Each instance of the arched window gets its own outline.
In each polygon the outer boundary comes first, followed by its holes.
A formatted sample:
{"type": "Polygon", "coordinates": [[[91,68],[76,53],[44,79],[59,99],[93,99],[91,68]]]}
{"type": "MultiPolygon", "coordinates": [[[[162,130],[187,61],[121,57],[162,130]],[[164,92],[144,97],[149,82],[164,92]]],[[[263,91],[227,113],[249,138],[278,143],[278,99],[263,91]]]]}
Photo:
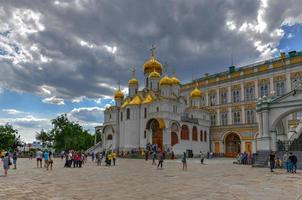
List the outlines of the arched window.
{"type": "Polygon", "coordinates": [[[200,130],[200,141],[203,142],[203,132],[204,131],[200,130]]]}
{"type": "Polygon", "coordinates": [[[130,118],[130,108],[127,108],[126,112],[127,118],[128,121],[130,118]]]}
{"type": "Polygon", "coordinates": [[[184,125],[183,125],[181,129],[181,139],[184,140],[189,140],[189,131],[188,126],[184,125]]]}
{"type": "Polygon", "coordinates": [[[194,141],[198,141],[197,128],[194,126],[192,130],[192,140],[194,141]]]}
{"type": "Polygon", "coordinates": [[[207,133],[208,132],[204,131],[204,142],[207,142],[207,133]]]}
{"type": "Polygon", "coordinates": [[[107,140],[112,140],[112,135],[110,133],[107,137],[107,140]]]}

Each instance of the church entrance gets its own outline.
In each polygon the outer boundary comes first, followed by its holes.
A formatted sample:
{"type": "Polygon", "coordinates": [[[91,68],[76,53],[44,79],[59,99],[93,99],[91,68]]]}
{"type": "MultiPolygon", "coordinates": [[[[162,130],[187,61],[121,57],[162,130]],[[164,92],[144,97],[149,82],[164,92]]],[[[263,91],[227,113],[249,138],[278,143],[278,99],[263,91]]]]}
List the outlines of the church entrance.
{"type": "Polygon", "coordinates": [[[178,137],[176,133],[175,132],[171,132],[171,146],[173,146],[178,143],[178,137]]]}
{"type": "Polygon", "coordinates": [[[153,118],[155,119],[150,119],[147,123],[146,129],[151,130],[152,136],[152,144],[156,144],[157,148],[161,150],[163,150],[163,133],[164,123],[162,119],[157,119],[153,118]]]}
{"type": "Polygon", "coordinates": [[[156,144],[158,148],[158,149],[163,150],[163,137],[162,130],[159,129],[155,131],[152,135],[152,144],[156,144]]]}
{"type": "Polygon", "coordinates": [[[241,144],[240,139],[238,135],[234,133],[231,133],[227,135],[225,139],[225,149],[226,147],[225,156],[228,157],[236,157],[238,153],[242,152],[240,150],[240,146],[241,144]]]}

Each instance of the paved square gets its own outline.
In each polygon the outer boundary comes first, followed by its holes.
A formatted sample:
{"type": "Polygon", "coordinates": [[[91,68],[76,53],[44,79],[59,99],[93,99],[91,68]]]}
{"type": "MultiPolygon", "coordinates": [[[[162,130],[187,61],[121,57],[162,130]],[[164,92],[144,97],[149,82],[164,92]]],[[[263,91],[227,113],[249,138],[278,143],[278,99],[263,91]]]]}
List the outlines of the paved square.
{"type": "Polygon", "coordinates": [[[189,160],[188,165],[188,171],[182,171],[181,164],[179,160],[172,161],[168,160],[164,161],[164,170],[157,170],[156,167],[151,165],[151,161],[132,159],[119,159],[116,167],[97,166],[89,160],[87,164],[82,168],[63,168],[64,162],[59,159],[55,160],[53,171],[47,171],[44,169],[37,169],[35,160],[18,159],[19,168],[16,170],[9,170],[9,177],[0,177],[0,199],[6,200],[19,199],[40,199],[66,200],[73,199],[89,199],[132,200],[136,199],[141,200],[171,199],[175,200],[198,199],[238,199],[281,200],[302,199],[302,174],[299,170],[297,174],[287,174],[282,170],[278,170],[274,173],[270,173],[269,169],[257,168],[251,168],[250,166],[234,165],[230,159],[223,159],[207,160],[205,165],[200,165],[197,160],[189,160]]]}

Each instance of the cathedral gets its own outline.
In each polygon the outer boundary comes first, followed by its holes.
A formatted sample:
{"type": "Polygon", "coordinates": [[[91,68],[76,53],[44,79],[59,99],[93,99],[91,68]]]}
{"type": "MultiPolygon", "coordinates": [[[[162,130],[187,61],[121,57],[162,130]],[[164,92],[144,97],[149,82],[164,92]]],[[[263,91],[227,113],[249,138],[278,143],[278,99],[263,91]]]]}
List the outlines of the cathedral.
{"type": "Polygon", "coordinates": [[[153,48],[150,58],[143,64],[144,80],[143,87],[139,83],[134,72],[128,83],[128,97],[119,88],[114,95],[115,105],[104,110],[105,116],[103,125],[95,128],[101,130],[102,136],[102,148],[111,148],[117,151],[126,151],[145,148],[147,144],[155,144],[158,148],[166,150],[173,150],[176,155],[184,152],[196,154],[203,152],[212,152],[216,155],[221,156],[233,157],[242,152],[255,153],[260,150],[278,150],[278,144],[286,145],[293,143],[293,136],[298,137],[302,132],[302,110],[301,106],[283,113],[278,111],[275,116],[279,117],[277,121],[273,123],[274,114],[269,118],[267,113],[262,109],[264,103],[268,104],[268,101],[277,102],[274,106],[281,105],[281,98],[289,100],[286,106],[293,105],[297,102],[302,102],[302,98],[295,94],[302,89],[296,87],[297,80],[302,80],[302,52],[291,51],[287,53],[281,53],[278,57],[241,67],[232,66],[221,72],[214,74],[206,74],[191,82],[182,84],[174,73],[170,78],[163,68],[162,64],[157,60],[153,48]],[[294,95],[294,99],[290,101],[290,95],[294,95]]]}
{"type": "Polygon", "coordinates": [[[209,128],[210,124],[208,110],[206,109],[202,91],[196,87],[191,90],[189,99],[181,95],[180,90],[181,83],[179,79],[175,77],[175,74],[171,77],[164,73],[163,66],[155,57],[153,48],[151,56],[143,65],[144,78],[143,89],[139,91],[140,83],[136,78],[134,69],[132,77],[128,83],[128,97],[119,88],[114,94],[115,105],[110,107],[105,110],[103,129],[102,131],[103,137],[103,147],[112,149],[118,151],[129,151],[133,149],[144,149],[149,144],[155,144],[158,149],[172,151],[176,154],[181,154],[186,151],[189,154],[209,151],[209,128]]]}

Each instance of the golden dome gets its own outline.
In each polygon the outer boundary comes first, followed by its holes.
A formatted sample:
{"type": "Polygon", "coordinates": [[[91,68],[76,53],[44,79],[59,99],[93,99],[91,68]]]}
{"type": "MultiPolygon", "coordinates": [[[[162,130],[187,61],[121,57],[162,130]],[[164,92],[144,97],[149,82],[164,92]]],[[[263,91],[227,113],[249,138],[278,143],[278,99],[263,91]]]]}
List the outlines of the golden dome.
{"type": "Polygon", "coordinates": [[[114,97],[116,99],[123,99],[124,97],[124,96],[123,92],[119,89],[118,89],[115,94],[114,97]]]}
{"type": "Polygon", "coordinates": [[[135,78],[133,78],[129,80],[128,83],[130,85],[138,85],[138,80],[135,78]]]}
{"type": "Polygon", "coordinates": [[[171,77],[172,83],[173,85],[177,85],[180,84],[180,80],[173,76],[172,79],[171,77]]]}
{"type": "Polygon", "coordinates": [[[149,78],[160,78],[160,74],[158,72],[154,71],[150,73],[149,78]]]}
{"type": "Polygon", "coordinates": [[[160,84],[161,86],[164,85],[172,85],[172,82],[171,78],[167,77],[169,76],[165,76],[160,80],[160,84]]]}
{"type": "Polygon", "coordinates": [[[196,88],[191,92],[190,96],[193,98],[196,98],[194,97],[198,98],[202,97],[202,93],[201,90],[200,90],[197,88],[196,88]]]}
{"type": "Polygon", "coordinates": [[[160,75],[162,72],[162,66],[160,62],[158,61],[152,56],[150,59],[145,62],[143,66],[144,70],[144,73],[149,73],[155,71],[159,73],[160,75]]]}

